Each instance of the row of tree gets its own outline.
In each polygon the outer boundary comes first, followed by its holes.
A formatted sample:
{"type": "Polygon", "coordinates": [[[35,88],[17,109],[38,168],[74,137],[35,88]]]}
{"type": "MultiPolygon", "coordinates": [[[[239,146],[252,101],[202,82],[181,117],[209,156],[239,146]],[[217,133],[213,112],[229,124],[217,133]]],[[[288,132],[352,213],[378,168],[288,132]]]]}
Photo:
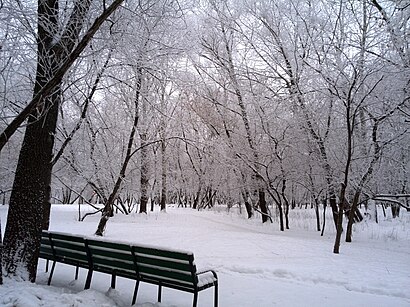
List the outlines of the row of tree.
{"type": "Polygon", "coordinates": [[[108,219],[116,210],[128,214],[134,201],[139,203],[139,212],[147,212],[149,200],[156,200],[164,211],[169,201],[198,208],[212,207],[215,202],[227,204],[243,203],[250,218],[258,211],[263,223],[272,220],[271,203],[276,209],[281,231],[289,227],[287,213],[292,203],[312,200],[327,203],[332,211],[337,234],[333,252],[339,253],[343,215],[347,212],[346,240],[350,242],[357,206],[369,199],[382,199],[408,208],[405,198],[393,198],[389,196],[409,196],[410,51],[408,46],[410,6],[404,1],[345,0],[331,1],[182,1],[170,0],[152,1],[73,1],[41,0],[36,12],[29,3],[3,1],[0,60],[2,108],[0,127],[4,131],[0,137],[1,188],[10,205],[5,237],[3,258],[7,274],[16,274],[20,265],[28,270],[30,281],[35,279],[40,229],[48,227],[51,196],[69,203],[79,198],[91,204],[96,197],[105,207],[95,209],[102,214],[95,234],[103,235],[108,219]],[[25,130],[17,130],[26,118],[25,130]]]}

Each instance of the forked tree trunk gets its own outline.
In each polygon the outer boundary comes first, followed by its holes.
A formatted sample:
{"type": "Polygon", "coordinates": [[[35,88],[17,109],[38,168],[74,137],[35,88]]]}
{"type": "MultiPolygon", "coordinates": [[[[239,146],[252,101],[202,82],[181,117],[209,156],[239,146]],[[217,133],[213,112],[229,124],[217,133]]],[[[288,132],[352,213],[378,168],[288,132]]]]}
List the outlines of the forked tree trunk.
{"type": "Polygon", "coordinates": [[[28,117],[28,121],[19,157],[9,204],[8,219],[5,233],[3,255],[4,272],[9,275],[34,282],[36,278],[37,266],[42,226],[47,226],[49,218],[49,205],[51,189],[52,156],[60,99],[60,89],[63,77],[88,44],[101,25],[124,0],[115,0],[94,22],[82,39],[78,39],[92,0],[76,1],[71,14],[66,23],[64,29],[60,29],[58,0],[39,0],[37,5],[38,11],[37,36],[37,69],[32,101],[27,106],[12,122],[0,136],[0,150],[24,120],[28,117]]]}
{"type": "MultiPolygon", "coordinates": [[[[9,205],[8,218],[5,232],[3,258],[6,275],[24,274],[21,278],[25,280],[35,281],[37,268],[37,262],[40,244],[40,236],[42,228],[48,218],[44,213],[50,211],[44,209],[49,205],[52,166],[51,162],[60,100],[60,85],[55,88],[52,96],[43,100],[41,107],[33,111],[29,117],[19,157],[9,205]]],[[[43,87],[52,76],[58,65],[58,60],[53,51],[53,40],[55,33],[58,29],[58,0],[43,2],[39,1],[38,8],[38,60],[34,96],[43,87]]]]}

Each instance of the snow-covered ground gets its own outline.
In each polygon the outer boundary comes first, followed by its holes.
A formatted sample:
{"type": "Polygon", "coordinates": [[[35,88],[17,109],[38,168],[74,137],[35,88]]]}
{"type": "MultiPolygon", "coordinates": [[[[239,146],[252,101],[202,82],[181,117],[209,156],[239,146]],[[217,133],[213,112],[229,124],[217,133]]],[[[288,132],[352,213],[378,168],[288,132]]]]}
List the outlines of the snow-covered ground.
{"type": "MultiPolygon", "coordinates": [[[[199,270],[211,268],[217,271],[219,278],[219,302],[221,307],[314,306],[395,306],[410,306],[410,243],[410,214],[403,211],[400,219],[383,219],[379,224],[369,221],[365,221],[355,226],[354,243],[342,243],[340,255],[333,254],[334,230],[330,219],[323,237],[316,231],[313,210],[291,210],[291,230],[280,232],[276,223],[263,225],[257,218],[248,220],[232,209],[229,213],[224,209],[200,212],[190,209],[180,209],[169,207],[167,213],[154,212],[147,215],[132,214],[128,216],[118,215],[108,221],[106,239],[132,242],[193,251],[199,270]]],[[[0,306],[26,307],[35,306],[130,306],[135,282],[126,279],[118,278],[116,290],[109,289],[110,276],[96,272],[90,290],[83,291],[86,271],[81,269],[79,280],[74,280],[74,267],[57,264],[51,287],[46,285],[48,274],[44,273],[45,262],[40,259],[36,284],[17,282],[6,279],[4,285],[0,287],[0,306]]],[[[78,206],[53,205],[50,230],[93,236],[100,215],[88,216],[84,222],[77,222],[78,206]]],[[[192,294],[164,288],[162,303],[156,303],[156,286],[141,283],[137,304],[140,307],[185,307],[192,306],[192,294]]],[[[213,287],[199,294],[199,307],[213,306],[213,287]]],[[[3,230],[6,218],[7,206],[0,206],[0,214],[3,230]]],[[[82,214],[90,209],[83,205],[82,214]]]]}

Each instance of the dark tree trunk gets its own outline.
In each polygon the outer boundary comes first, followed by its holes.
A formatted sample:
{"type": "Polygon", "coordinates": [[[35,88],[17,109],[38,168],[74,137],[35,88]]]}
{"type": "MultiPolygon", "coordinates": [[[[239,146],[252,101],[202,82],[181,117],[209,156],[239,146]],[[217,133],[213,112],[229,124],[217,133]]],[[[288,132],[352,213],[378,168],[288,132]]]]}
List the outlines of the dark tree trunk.
{"type": "Polygon", "coordinates": [[[161,159],[162,173],[161,190],[161,194],[160,205],[161,211],[166,211],[166,205],[167,185],[167,179],[166,160],[166,149],[165,136],[161,142],[161,154],[162,152],[161,159]]]}
{"type": "MultiPolygon", "coordinates": [[[[333,194],[330,194],[329,201],[330,206],[332,210],[332,214],[336,229],[337,229],[339,212],[338,209],[336,198],[337,197],[333,194]]],[[[343,212],[342,213],[343,215],[343,212]]]]}
{"type": "Polygon", "coordinates": [[[244,200],[246,201],[244,202],[248,217],[248,219],[252,218],[253,214],[252,206],[251,205],[248,200],[244,200]]]}
{"type": "MultiPolygon", "coordinates": [[[[287,186],[286,183],[287,181],[288,180],[284,179],[282,181],[282,185],[281,194],[284,204],[285,209],[284,211],[285,221],[285,225],[286,229],[289,229],[289,220],[288,216],[289,210],[289,202],[287,197],[286,196],[285,191],[287,186]]],[[[281,166],[282,173],[284,177],[285,178],[285,173],[283,169],[282,164],[281,166]]],[[[282,232],[284,230],[283,228],[282,232]]],[[[282,163],[282,159],[281,162],[282,163]]]]}
{"type": "MultiPolygon", "coordinates": [[[[35,282],[37,267],[37,262],[40,244],[40,237],[43,226],[48,226],[48,221],[52,163],[52,156],[60,98],[60,85],[58,85],[51,96],[43,100],[41,105],[30,114],[27,125],[19,157],[9,205],[8,218],[5,232],[3,258],[6,275],[20,274],[18,267],[24,268],[28,275],[21,278],[35,282]]],[[[35,88],[34,86],[34,97],[53,75],[58,65],[58,60],[53,50],[53,42],[54,35],[58,28],[58,0],[39,1],[38,8],[38,57],[35,88]]]]}
{"type": "Polygon", "coordinates": [[[325,235],[324,234],[324,232],[326,224],[326,213],[327,203],[327,199],[324,199],[323,208],[323,223],[322,227],[321,236],[325,235]]]}
{"type": "Polygon", "coordinates": [[[344,202],[346,190],[346,184],[342,184],[342,186],[340,194],[339,211],[337,219],[336,230],[336,234],[333,252],[336,254],[339,254],[340,248],[341,237],[343,230],[343,216],[344,202]]]}
{"type": "Polygon", "coordinates": [[[5,234],[3,255],[4,271],[9,277],[13,275],[24,280],[35,281],[40,243],[41,229],[48,226],[51,188],[52,156],[60,99],[60,90],[62,78],[87,45],[104,20],[121,4],[122,0],[116,0],[93,24],[79,43],[78,39],[92,0],[76,1],[71,14],[66,23],[64,29],[59,29],[59,13],[58,0],[39,0],[37,6],[38,10],[37,37],[37,69],[32,101],[26,107],[12,122],[1,135],[0,149],[23,121],[28,117],[27,125],[17,165],[9,206],[8,217],[5,234]],[[58,41],[55,34],[59,34],[58,41]]]}
{"type": "Polygon", "coordinates": [[[279,202],[278,200],[277,205],[279,213],[279,217],[280,231],[284,231],[285,230],[284,225],[284,218],[283,207],[281,202],[279,198],[279,202]]]}
{"type": "Polygon", "coordinates": [[[50,202],[49,204],[52,165],[51,163],[57,117],[58,103],[58,98],[53,102],[47,100],[46,104],[50,107],[46,115],[37,120],[34,115],[30,117],[24,138],[18,162],[9,205],[8,218],[5,234],[5,251],[3,255],[4,259],[5,271],[9,274],[15,274],[17,269],[21,265],[25,265],[29,274],[28,279],[34,282],[36,275],[38,254],[40,245],[40,237],[43,226],[48,227],[50,202]]]}
{"type": "Polygon", "coordinates": [[[356,191],[356,192],[353,199],[352,205],[349,212],[348,219],[348,223],[346,233],[346,242],[352,242],[353,225],[355,221],[360,222],[363,218],[358,208],[359,198],[361,193],[360,189],[356,191]]]}
{"type": "Polygon", "coordinates": [[[202,188],[201,185],[200,185],[196,194],[194,198],[194,201],[192,207],[193,209],[197,209],[198,207],[199,200],[202,188]]]}
{"type": "Polygon", "coordinates": [[[320,221],[319,206],[319,201],[316,197],[314,200],[315,200],[315,210],[317,231],[321,231],[320,225],[320,221]]]}
{"type": "Polygon", "coordinates": [[[247,191],[242,191],[242,196],[243,198],[246,211],[247,211],[248,219],[252,218],[253,214],[253,210],[252,206],[249,201],[249,192],[247,191]]]}
{"type": "Polygon", "coordinates": [[[290,229],[289,224],[289,207],[290,207],[288,202],[285,202],[285,209],[284,213],[285,219],[285,227],[286,229],[290,229]]]}
{"type": "Polygon", "coordinates": [[[398,218],[400,213],[400,208],[402,208],[398,205],[392,204],[391,206],[392,218],[398,218]]]}
{"type": "Polygon", "coordinates": [[[148,154],[146,144],[147,137],[146,133],[142,133],[140,134],[141,142],[141,165],[140,186],[141,193],[140,200],[140,206],[139,213],[147,213],[148,193],[148,187],[149,183],[148,174],[148,154]]]}
{"type": "MultiPolygon", "coordinates": [[[[2,269],[2,258],[3,248],[2,233],[1,228],[2,230],[1,221],[1,217],[0,219],[0,270],[2,269]]],[[[3,283],[3,277],[0,271],[0,284],[1,286],[3,283]]]]}
{"type": "Polygon", "coordinates": [[[268,221],[269,217],[269,215],[266,201],[265,196],[265,192],[263,189],[259,189],[258,191],[259,199],[259,205],[262,215],[262,223],[264,223],[268,221]]]}

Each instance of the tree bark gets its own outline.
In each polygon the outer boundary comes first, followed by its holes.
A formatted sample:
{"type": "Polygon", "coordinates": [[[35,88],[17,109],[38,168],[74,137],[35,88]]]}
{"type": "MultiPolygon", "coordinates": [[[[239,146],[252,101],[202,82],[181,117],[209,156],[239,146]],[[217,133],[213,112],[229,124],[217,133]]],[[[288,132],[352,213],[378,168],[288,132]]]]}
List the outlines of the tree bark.
{"type": "Polygon", "coordinates": [[[149,183],[148,172],[149,167],[148,166],[148,154],[147,145],[146,147],[147,136],[145,132],[140,134],[141,144],[142,149],[141,150],[141,163],[140,170],[141,168],[140,177],[140,194],[141,192],[140,201],[140,206],[139,213],[147,213],[148,194],[149,186],[148,188],[149,183]]]}
{"type": "Polygon", "coordinates": [[[249,192],[245,190],[246,191],[242,191],[242,195],[244,202],[245,207],[247,212],[248,218],[248,219],[252,218],[253,214],[252,206],[249,201],[249,192]]]}
{"type": "Polygon", "coordinates": [[[38,8],[37,69],[32,101],[28,105],[3,132],[0,136],[0,150],[18,127],[28,117],[27,125],[17,165],[9,206],[8,217],[5,234],[3,255],[4,271],[7,276],[17,276],[24,280],[35,282],[42,227],[48,227],[50,201],[53,148],[60,101],[60,90],[63,76],[79,56],[103,22],[124,1],[116,0],[93,24],[75,48],[75,44],[78,40],[84,20],[92,0],[80,1],[76,2],[71,15],[66,24],[64,31],[59,31],[59,13],[58,0],[43,0],[38,2],[38,8]],[[62,32],[61,38],[56,42],[56,36],[58,32],[62,32]]]}
{"type": "MultiPolygon", "coordinates": [[[[19,157],[9,205],[8,218],[5,232],[3,258],[6,275],[28,274],[20,277],[25,280],[35,281],[37,268],[37,262],[40,244],[40,237],[45,218],[44,216],[45,208],[49,202],[52,166],[51,162],[60,100],[60,84],[54,88],[54,93],[43,100],[41,105],[30,114],[19,157]]],[[[53,75],[58,66],[58,60],[53,50],[52,42],[58,27],[58,1],[40,1],[38,5],[38,57],[34,97],[53,75]]]]}
{"type": "Polygon", "coordinates": [[[161,110],[162,108],[161,117],[161,158],[161,189],[160,210],[162,211],[166,211],[167,191],[167,172],[166,145],[166,136],[165,107],[165,89],[164,87],[161,102],[161,110]]]}
{"type": "Polygon", "coordinates": [[[132,156],[132,150],[133,146],[138,123],[139,119],[139,104],[141,87],[142,79],[142,69],[140,65],[137,70],[137,74],[136,95],[134,102],[134,113],[133,124],[128,140],[127,148],[125,157],[118,177],[116,181],[112,191],[106,202],[103,210],[102,215],[96,230],[95,234],[98,236],[103,236],[109,218],[113,216],[113,205],[115,200],[117,199],[119,190],[124,179],[127,168],[132,156]]]}
{"type": "Polygon", "coordinates": [[[267,222],[269,218],[267,213],[268,213],[266,200],[265,197],[265,193],[263,189],[259,189],[258,191],[259,199],[259,206],[261,210],[262,214],[262,223],[263,223],[267,222]]]}

